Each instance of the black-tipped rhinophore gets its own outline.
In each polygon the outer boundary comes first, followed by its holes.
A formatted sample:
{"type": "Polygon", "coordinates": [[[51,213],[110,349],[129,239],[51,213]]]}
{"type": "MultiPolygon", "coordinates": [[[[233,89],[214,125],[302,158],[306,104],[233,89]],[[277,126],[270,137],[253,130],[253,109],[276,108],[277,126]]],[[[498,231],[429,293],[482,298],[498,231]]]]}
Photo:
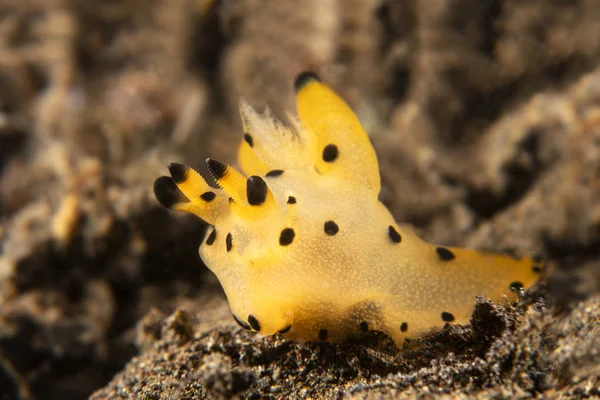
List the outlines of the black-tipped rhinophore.
{"type": "Polygon", "coordinates": [[[188,203],[189,201],[185,195],[180,191],[175,182],[171,177],[163,176],[155,180],[154,186],[154,192],[155,196],[161,205],[165,207],[170,209],[176,204],[184,203],[188,203]]]}
{"type": "Polygon", "coordinates": [[[208,168],[209,171],[214,178],[216,180],[222,178],[225,174],[227,170],[228,166],[225,164],[216,160],[211,159],[207,157],[206,161],[208,168]]]}
{"type": "Polygon", "coordinates": [[[266,199],[268,191],[267,183],[260,177],[255,175],[248,178],[247,183],[246,191],[248,203],[253,206],[258,206],[264,203],[266,199]]]}
{"type": "Polygon", "coordinates": [[[311,81],[315,80],[320,82],[321,80],[320,79],[314,72],[310,71],[306,71],[301,73],[296,77],[296,78],[294,82],[294,88],[296,92],[300,91],[305,85],[311,81]]]}
{"type": "Polygon", "coordinates": [[[186,165],[178,163],[170,163],[168,166],[169,171],[175,183],[179,183],[184,182],[187,178],[187,177],[190,167],[186,165]]]}

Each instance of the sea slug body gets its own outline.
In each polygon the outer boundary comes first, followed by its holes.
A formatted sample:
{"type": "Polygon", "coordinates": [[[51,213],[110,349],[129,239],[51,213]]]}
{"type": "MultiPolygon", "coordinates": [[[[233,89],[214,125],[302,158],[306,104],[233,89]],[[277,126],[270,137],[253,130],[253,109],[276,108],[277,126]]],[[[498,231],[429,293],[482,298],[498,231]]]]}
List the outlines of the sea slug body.
{"type": "Polygon", "coordinates": [[[241,172],[219,161],[207,159],[208,168],[219,188],[212,188],[193,168],[180,164],[169,164],[170,177],[157,178],[154,189],[157,198],[164,207],[194,214],[212,225],[199,249],[202,260],[216,274],[226,293],[234,319],[242,328],[269,335],[278,334],[295,340],[341,342],[374,329],[389,334],[399,345],[407,338],[419,337],[451,323],[468,324],[478,293],[500,302],[503,298],[516,299],[517,293],[535,283],[543,270],[539,260],[433,245],[424,242],[409,229],[402,228],[378,199],[380,179],[377,157],[366,133],[352,109],[313,73],[305,71],[295,79],[298,118],[288,128],[267,114],[259,114],[243,101],[239,104],[244,131],[238,155],[241,172]]]}

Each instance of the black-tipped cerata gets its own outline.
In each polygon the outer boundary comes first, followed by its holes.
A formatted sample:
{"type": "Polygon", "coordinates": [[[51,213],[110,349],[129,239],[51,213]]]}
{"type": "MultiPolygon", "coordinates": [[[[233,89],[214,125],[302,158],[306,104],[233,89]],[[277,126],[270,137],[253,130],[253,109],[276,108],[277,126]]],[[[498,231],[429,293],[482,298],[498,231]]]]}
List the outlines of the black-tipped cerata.
{"type": "Polygon", "coordinates": [[[259,322],[253,315],[249,315],[248,317],[248,321],[250,325],[254,330],[259,331],[260,331],[261,327],[259,322]]]}
{"type": "Polygon", "coordinates": [[[320,79],[314,72],[310,71],[304,71],[297,76],[294,82],[294,88],[296,92],[300,91],[306,84],[312,81],[320,81],[320,79]]]}
{"type": "Polygon", "coordinates": [[[253,175],[247,179],[247,184],[246,191],[248,203],[253,206],[258,206],[264,203],[266,199],[268,191],[267,185],[263,179],[259,176],[253,175]]]}
{"type": "Polygon", "coordinates": [[[440,260],[445,261],[450,261],[456,258],[453,252],[448,249],[444,247],[436,247],[436,251],[440,260]]]}
{"type": "Polygon", "coordinates": [[[168,166],[169,171],[173,179],[176,183],[180,183],[186,181],[190,167],[186,165],[178,163],[170,163],[168,166]]]}
{"type": "Polygon", "coordinates": [[[208,166],[208,169],[211,174],[216,180],[221,178],[225,175],[228,168],[227,164],[208,158],[207,157],[206,162],[208,166]]]}
{"type": "Polygon", "coordinates": [[[184,203],[188,203],[189,201],[185,195],[181,192],[172,178],[165,176],[157,178],[154,184],[154,192],[155,196],[161,205],[167,208],[171,209],[175,204],[184,203]]]}

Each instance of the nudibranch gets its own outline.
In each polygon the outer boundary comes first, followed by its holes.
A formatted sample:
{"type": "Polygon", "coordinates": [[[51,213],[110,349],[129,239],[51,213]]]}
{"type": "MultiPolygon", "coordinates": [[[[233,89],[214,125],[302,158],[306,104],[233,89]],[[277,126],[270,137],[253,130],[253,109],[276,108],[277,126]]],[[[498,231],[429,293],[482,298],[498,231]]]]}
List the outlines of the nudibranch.
{"type": "Polygon", "coordinates": [[[242,328],[268,335],[279,334],[295,340],[340,342],[372,330],[385,332],[399,345],[407,338],[419,337],[451,323],[468,324],[478,293],[497,301],[515,300],[518,293],[534,284],[543,270],[539,260],[427,244],[409,229],[401,227],[378,198],[380,183],[378,160],[366,132],[351,108],[313,73],[304,71],[294,82],[298,115],[287,127],[267,113],[258,113],[242,99],[240,109],[244,132],[238,152],[239,171],[222,162],[207,158],[208,168],[219,188],[210,187],[199,173],[185,165],[173,163],[168,166],[171,176],[157,178],[154,188],[155,196],[162,205],[170,209],[194,214],[211,225],[199,250],[202,260],[217,276],[227,296],[233,317],[242,328]]]}

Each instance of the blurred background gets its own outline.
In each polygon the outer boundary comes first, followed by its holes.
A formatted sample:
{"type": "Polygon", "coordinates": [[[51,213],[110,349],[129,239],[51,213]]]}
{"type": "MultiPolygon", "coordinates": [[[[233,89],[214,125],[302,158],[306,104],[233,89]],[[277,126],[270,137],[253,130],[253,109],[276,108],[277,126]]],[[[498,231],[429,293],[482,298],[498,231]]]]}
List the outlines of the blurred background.
{"type": "Polygon", "coordinates": [[[170,162],[187,163],[204,173],[206,156],[233,163],[242,134],[236,106],[241,95],[259,110],[268,105],[278,118],[294,112],[292,82],[297,72],[313,69],[353,106],[370,135],[381,163],[382,199],[398,220],[410,223],[429,241],[528,255],[543,254],[550,262],[549,288],[558,309],[598,291],[600,281],[600,0],[303,0],[1,0],[0,15],[0,390],[6,398],[85,398],[108,382],[139,350],[135,324],[154,307],[167,314],[180,307],[198,313],[206,329],[231,318],[217,280],[202,266],[196,251],[206,227],[193,217],[166,212],[153,198],[152,184],[170,162]]]}

